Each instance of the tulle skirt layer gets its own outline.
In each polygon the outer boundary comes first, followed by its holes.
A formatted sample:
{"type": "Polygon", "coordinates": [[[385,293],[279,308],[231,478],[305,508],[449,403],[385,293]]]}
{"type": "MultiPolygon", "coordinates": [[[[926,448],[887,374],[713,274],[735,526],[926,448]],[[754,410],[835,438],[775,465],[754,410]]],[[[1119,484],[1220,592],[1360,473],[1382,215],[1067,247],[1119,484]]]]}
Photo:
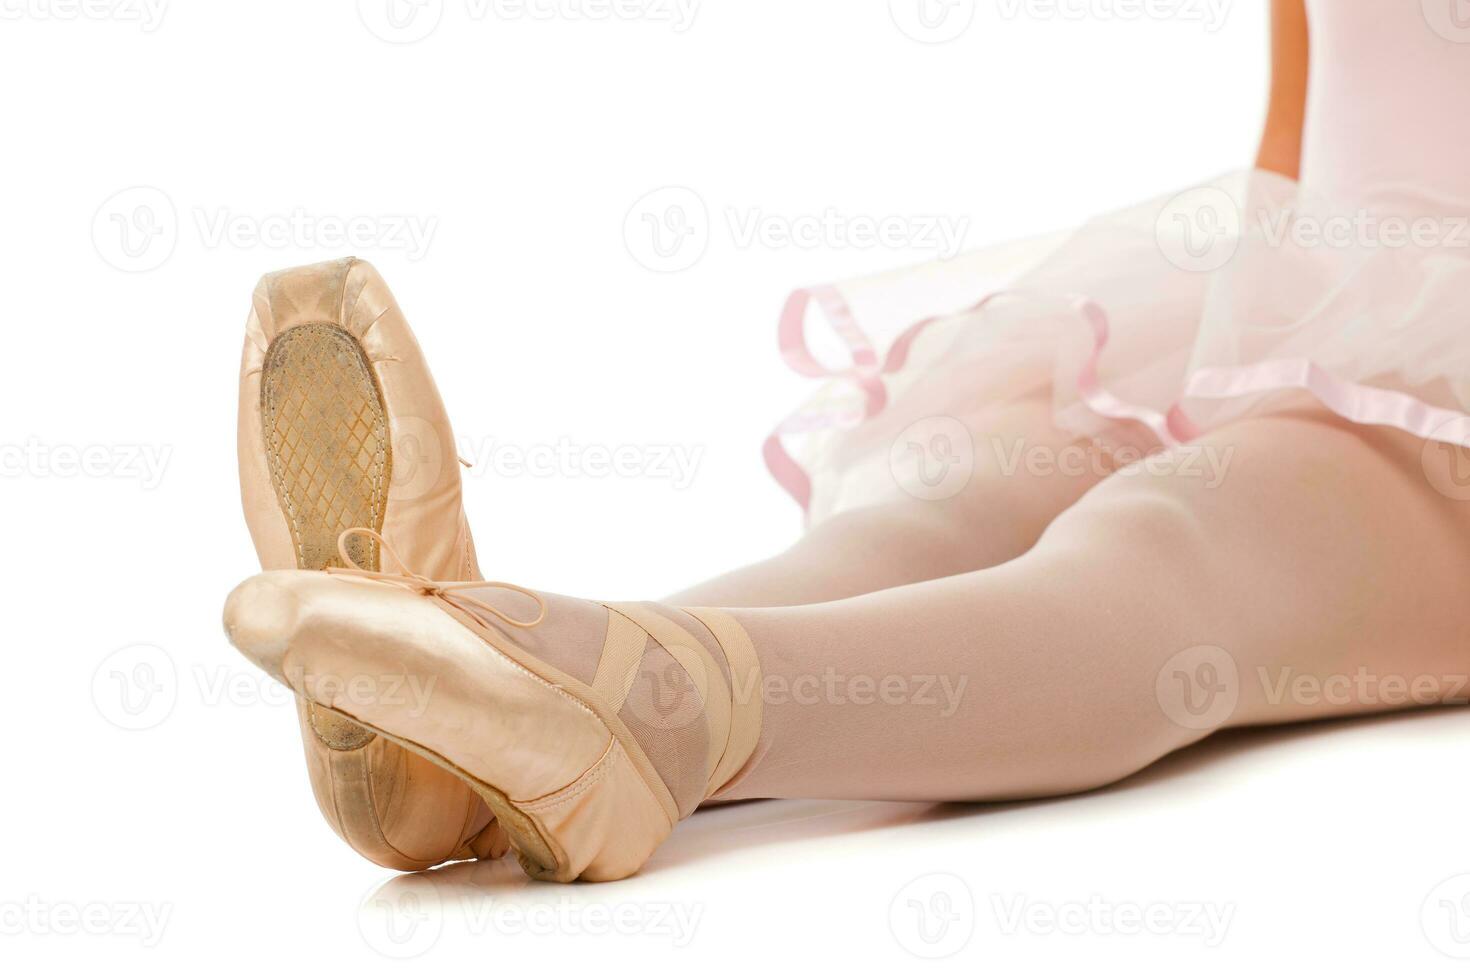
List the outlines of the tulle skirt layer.
{"type": "Polygon", "coordinates": [[[1269,412],[1293,392],[1354,423],[1397,427],[1431,440],[1470,447],[1470,227],[1463,220],[1319,198],[1285,177],[1253,170],[1093,219],[1073,233],[997,247],[894,273],[797,291],[787,303],[780,329],[783,356],[796,371],[824,382],[807,402],[780,425],[764,447],[772,473],[814,520],[914,492],[923,458],[905,452],[914,440],[970,438],[961,422],[1009,400],[1048,398],[1058,427],[1113,452],[1175,446],[1247,415],[1269,412]],[[829,327],[825,338],[815,334],[816,311],[829,327]],[[836,358],[816,353],[823,343],[838,350],[836,358]]]}

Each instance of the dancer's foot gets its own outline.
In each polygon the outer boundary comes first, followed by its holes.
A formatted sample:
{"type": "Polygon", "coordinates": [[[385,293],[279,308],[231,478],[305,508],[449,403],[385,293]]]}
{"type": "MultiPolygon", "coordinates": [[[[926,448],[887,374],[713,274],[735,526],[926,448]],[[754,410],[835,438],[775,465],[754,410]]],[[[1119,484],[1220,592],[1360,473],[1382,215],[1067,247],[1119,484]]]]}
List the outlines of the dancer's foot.
{"type": "MultiPolygon", "coordinates": [[[[243,354],[239,424],[240,473],[245,514],[264,569],[321,569],[337,562],[336,538],[344,529],[361,524],[389,533],[406,558],[433,575],[462,580],[477,577],[472,543],[461,503],[461,485],[452,433],[436,388],[416,342],[385,283],[368,263],[349,259],[267,274],[256,288],[243,354]]],[[[374,733],[301,700],[300,719],[311,783],[323,815],[345,842],[377,864],[401,870],[422,870],[449,859],[500,856],[507,844],[479,796],[460,779],[374,733]]],[[[355,561],[375,569],[380,557],[370,538],[353,543],[355,561]]]]}
{"type": "MultiPolygon", "coordinates": [[[[250,579],[233,592],[224,611],[227,634],[239,649],[324,714],[357,725],[412,750],[472,786],[498,818],[529,875],[557,881],[618,879],[636,872],[681,818],[734,779],[754,753],[760,730],[760,668],[747,634],[729,614],[716,610],[594,602],[532,593],[495,583],[437,583],[416,575],[334,570],[330,573],[272,572],[250,579]]],[[[391,560],[393,552],[373,534],[344,534],[343,548],[376,544],[391,560]]]]}

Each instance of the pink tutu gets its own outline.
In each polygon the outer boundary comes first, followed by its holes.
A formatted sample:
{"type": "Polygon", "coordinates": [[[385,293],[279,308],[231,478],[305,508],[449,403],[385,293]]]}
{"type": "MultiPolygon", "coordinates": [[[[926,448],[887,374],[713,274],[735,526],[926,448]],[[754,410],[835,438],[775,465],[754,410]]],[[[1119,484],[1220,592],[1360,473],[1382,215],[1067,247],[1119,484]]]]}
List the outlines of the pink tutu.
{"type": "Polygon", "coordinates": [[[765,456],[775,478],[805,508],[809,521],[904,494],[889,459],[896,439],[919,420],[970,415],[995,401],[1051,392],[1057,425],[1081,438],[1174,446],[1246,414],[1268,412],[1282,391],[1307,392],[1333,413],[1359,424],[1394,426],[1428,439],[1470,447],[1470,226],[1430,215],[1427,206],[1346,204],[1321,200],[1287,177],[1253,170],[1097,218],[1069,235],[992,248],[899,272],[797,291],[788,302],[779,330],[783,355],[794,370],[826,383],[766,441],[765,456]],[[834,368],[814,352],[806,321],[812,305],[821,309],[846,363],[834,368]]]}

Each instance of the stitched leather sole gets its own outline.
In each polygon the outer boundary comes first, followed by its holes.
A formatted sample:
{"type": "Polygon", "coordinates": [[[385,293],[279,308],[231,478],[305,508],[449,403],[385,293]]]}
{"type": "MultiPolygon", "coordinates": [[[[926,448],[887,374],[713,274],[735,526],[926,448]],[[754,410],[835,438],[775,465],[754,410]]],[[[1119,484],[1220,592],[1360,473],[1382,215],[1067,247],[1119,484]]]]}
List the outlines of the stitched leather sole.
{"type": "MultiPolygon", "coordinates": [[[[277,338],[267,352],[261,386],[261,417],[271,479],[289,526],[299,569],[312,570],[341,565],[336,542],[343,531],[353,527],[382,528],[391,477],[391,443],[387,410],[364,352],[352,334],[334,324],[314,323],[294,327],[277,338]]],[[[326,716],[309,706],[309,720],[316,737],[334,751],[355,751],[371,742],[375,734],[343,718],[326,716]]],[[[376,542],[359,535],[348,542],[349,553],[363,568],[380,568],[376,542]]]]}

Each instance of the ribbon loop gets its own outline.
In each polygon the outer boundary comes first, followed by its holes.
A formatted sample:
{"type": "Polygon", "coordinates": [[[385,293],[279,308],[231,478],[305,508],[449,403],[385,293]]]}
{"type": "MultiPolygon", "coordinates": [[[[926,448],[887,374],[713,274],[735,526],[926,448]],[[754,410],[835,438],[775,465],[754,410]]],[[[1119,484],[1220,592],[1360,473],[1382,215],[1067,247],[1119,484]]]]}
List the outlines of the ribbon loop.
{"type": "Polygon", "coordinates": [[[344,575],[401,586],[423,596],[437,598],[455,607],[488,627],[493,626],[487,616],[515,628],[530,629],[540,625],[549,612],[545,600],[536,592],[510,583],[493,581],[440,582],[411,570],[383,536],[372,528],[354,527],[345,530],[337,537],[338,554],[346,567],[327,569],[328,573],[344,575]],[[534,600],[538,608],[538,615],[532,620],[516,619],[487,602],[464,593],[471,589],[498,588],[518,593],[534,600]],[[371,538],[400,571],[396,572],[376,571],[361,567],[350,553],[349,540],[359,535],[371,538]]]}

